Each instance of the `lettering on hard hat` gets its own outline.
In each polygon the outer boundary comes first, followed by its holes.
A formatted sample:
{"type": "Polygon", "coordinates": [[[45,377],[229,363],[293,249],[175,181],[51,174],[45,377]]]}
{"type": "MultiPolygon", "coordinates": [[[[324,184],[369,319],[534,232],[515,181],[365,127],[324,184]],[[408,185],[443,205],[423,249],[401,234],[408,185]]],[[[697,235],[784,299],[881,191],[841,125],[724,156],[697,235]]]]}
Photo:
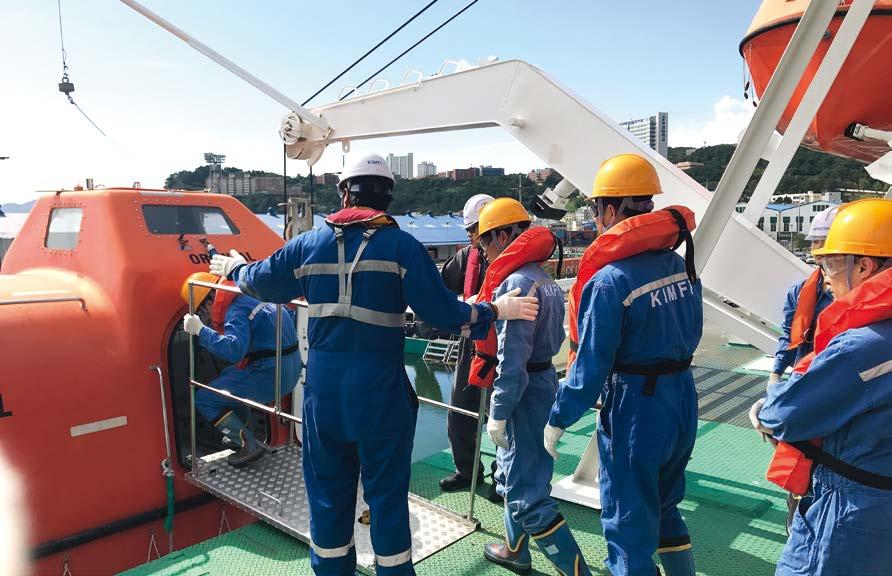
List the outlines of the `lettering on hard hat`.
{"type": "Polygon", "coordinates": [[[4,408],[2,394],[0,394],[0,418],[3,418],[12,416],[12,411],[5,411],[4,408]]]}
{"type": "Polygon", "coordinates": [[[367,160],[368,165],[369,164],[373,164],[383,166],[384,164],[382,161],[374,159],[369,159],[371,160],[367,160]]]}

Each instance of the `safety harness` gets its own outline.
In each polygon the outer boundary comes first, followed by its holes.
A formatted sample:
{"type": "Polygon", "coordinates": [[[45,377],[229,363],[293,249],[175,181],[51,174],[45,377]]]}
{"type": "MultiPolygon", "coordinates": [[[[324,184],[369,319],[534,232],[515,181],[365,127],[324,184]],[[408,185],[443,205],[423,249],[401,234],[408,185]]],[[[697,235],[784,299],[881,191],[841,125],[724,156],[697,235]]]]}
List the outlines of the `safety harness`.
{"type": "MultiPolygon", "coordinates": [[[[892,269],[879,273],[828,306],[818,318],[814,351],[799,362],[793,372],[801,374],[807,372],[812,362],[827,346],[834,337],[848,330],[864,327],[877,322],[892,318],[892,269]]],[[[892,491],[892,477],[884,476],[868,471],[845,462],[824,451],[820,438],[810,441],[778,442],[766,475],[767,479],[788,491],[798,495],[805,495],[809,490],[814,463],[820,464],[839,475],[869,487],[892,491]]]]}
{"type": "MultiPolygon", "coordinates": [[[[694,213],[684,206],[671,206],[661,210],[628,218],[617,224],[602,234],[585,251],[580,262],[577,278],[571,289],[568,301],[570,349],[568,360],[568,368],[575,360],[579,343],[578,311],[583,288],[602,268],[609,264],[647,251],[674,250],[685,242],[685,263],[687,276],[693,285],[697,278],[694,266],[694,250],[691,232],[696,226],[694,213]]],[[[689,359],[680,363],[668,362],[647,366],[625,365],[615,365],[614,370],[630,374],[642,374],[648,376],[648,382],[655,383],[657,376],[686,370],[690,363],[689,359]],[[688,366],[680,367],[684,362],[688,362],[688,366]],[[661,368],[671,372],[657,371],[661,368]]]]}
{"type": "MultiPolygon", "coordinates": [[[[549,259],[557,248],[559,252],[559,262],[556,275],[560,276],[561,262],[563,257],[561,243],[550,230],[544,227],[534,227],[523,232],[493,261],[486,271],[483,283],[477,296],[477,302],[491,302],[495,291],[511,274],[528,263],[543,262],[549,259]]],[[[496,375],[498,343],[494,327],[490,327],[486,340],[474,340],[475,348],[469,375],[469,384],[481,388],[488,388],[492,386],[496,375]]],[[[546,362],[529,362],[526,367],[528,373],[543,372],[551,367],[551,361],[546,362]]],[[[535,282],[528,296],[536,291],[539,285],[535,282]]]]}
{"type": "Polygon", "coordinates": [[[337,247],[337,264],[313,263],[306,264],[295,270],[295,277],[332,274],[338,277],[338,301],[330,303],[308,303],[308,316],[317,318],[328,317],[340,317],[378,326],[403,329],[406,316],[402,313],[391,313],[374,310],[353,304],[353,277],[356,272],[381,272],[395,274],[402,278],[405,272],[396,261],[386,260],[362,259],[362,255],[377,231],[383,228],[398,226],[395,220],[384,212],[361,208],[346,208],[328,217],[325,222],[333,229],[337,247]],[[344,232],[346,228],[357,225],[365,227],[361,242],[353,259],[349,264],[346,262],[344,232]]]}

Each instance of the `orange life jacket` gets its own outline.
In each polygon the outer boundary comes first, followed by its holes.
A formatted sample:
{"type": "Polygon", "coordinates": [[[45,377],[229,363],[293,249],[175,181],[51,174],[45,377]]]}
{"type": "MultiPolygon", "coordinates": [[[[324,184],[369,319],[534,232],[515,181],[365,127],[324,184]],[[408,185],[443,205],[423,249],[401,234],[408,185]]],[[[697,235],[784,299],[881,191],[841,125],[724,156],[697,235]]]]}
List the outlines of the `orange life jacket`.
{"type": "MultiPolygon", "coordinates": [[[[866,326],[892,317],[892,270],[886,270],[868,280],[841,298],[837,299],[824,310],[819,317],[815,337],[815,351],[800,361],[794,369],[795,373],[803,374],[808,370],[815,357],[823,351],[834,337],[845,331],[866,326]]],[[[820,448],[823,440],[815,439],[808,442],[778,443],[766,475],[767,479],[788,491],[798,495],[805,495],[809,490],[814,459],[827,455],[820,448]],[[808,458],[803,451],[808,452],[813,458],[808,458]]],[[[846,464],[840,464],[848,469],[844,476],[850,476],[852,468],[857,475],[858,469],[846,464]]],[[[821,462],[833,469],[833,463],[821,462]]]]}
{"type": "Polygon", "coordinates": [[[580,262],[576,281],[571,288],[568,303],[570,350],[568,358],[568,369],[575,360],[579,341],[578,332],[578,310],[582,292],[586,283],[606,265],[644,252],[677,248],[683,241],[688,243],[686,247],[686,267],[693,282],[696,278],[693,266],[693,249],[690,232],[696,228],[694,212],[684,206],[669,206],[667,208],[629,218],[617,224],[598,237],[585,251],[580,262]]]}
{"type": "MultiPolygon", "coordinates": [[[[527,230],[517,237],[491,264],[486,271],[483,283],[477,296],[477,302],[491,302],[494,293],[504,280],[519,268],[528,263],[546,261],[560,244],[550,230],[544,227],[535,227],[527,230]]],[[[474,340],[475,349],[469,375],[469,383],[477,387],[486,388],[492,387],[496,374],[498,342],[494,327],[490,327],[486,340],[474,340]]]]}
{"type": "Polygon", "coordinates": [[[816,307],[820,294],[823,289],[824,279],[820,268],[816,268],[805,281],[800,291],[798,300],[791,326],[789,350],[796,349],[804,343],[812,343],[814,339],[814,326],[816,307]]]}
{"type": "MultiPolygon", "coordinates": [[[[215,291],[211,312],[211,328],[220,334],[224,333],[225,318],[228,308],[241,294],[222,290],[215,291]]],[[[235,282],[224,279],[217,283],[224,286],[235,287],[235,282]]]]}

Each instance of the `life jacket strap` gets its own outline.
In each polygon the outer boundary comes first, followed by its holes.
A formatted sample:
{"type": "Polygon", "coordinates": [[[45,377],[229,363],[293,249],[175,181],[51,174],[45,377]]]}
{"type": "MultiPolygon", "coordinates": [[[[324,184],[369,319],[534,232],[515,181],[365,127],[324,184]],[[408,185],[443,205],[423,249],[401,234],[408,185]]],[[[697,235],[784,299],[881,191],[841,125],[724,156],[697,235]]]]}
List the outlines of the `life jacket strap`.
{"type": "MultiPolygon", "coordinates": [[[[276,349],[263,349],[250,352],[245,355],[245,359],[249,364],[258,360],[277,356],[276,355],[276,349]]],[[[290,355],[298,351],[299,347],[297,343],[293,345],[282,349],[282,357],[290,355]]]]}
{"type": "Polygon", "coordinates": [[[855,466],[837,458],[815,445],[807,441],[787,442],[804,454],[808,458],[814,462],[822,465],[841,476],[866,486],[883,490],[892,490],[892,477],[880,475],[855,466]]]}
{"type": "Polygon", "coordinates": [[[526,365],[526,370],[528,374],[543,372],[549,370],[553,365],[551,361],[537,362],[528,362],[526,365]]]}
{"type": "Polygon", "coordinates": [[[689,279],[692,284],[696,282],[697,278],[694,255],[694,245],[692,235],[683,216],[675,209],[666,207],[666,211],[671,214],[679,228],[678,240],[673,248],[675,251],[683,242],[685,245],[685,266],[689,279]]]}
{"type": "Polygon", "coordinates": [[[635,375],[641,375],[646,377],[645,384],[643,392],[645,396],[654,396],[656,383],[659,376],[679,373],[688,370],[692,364],[693,357],[689,357],[679,361],[672,360],[657,362],[657,363],[645,365],[615,362],[613,368],[613,372],[635,375]]]}
{"type": "Polygon", "coordinates": [[[491,370],[492,370],[498,365],[498,358],[493,355],[487,354],[478,350],[474,350],[473,355],[481,359],[483,363],[479,370],[477,375],[481,380],[486,378],[491,370]]]}

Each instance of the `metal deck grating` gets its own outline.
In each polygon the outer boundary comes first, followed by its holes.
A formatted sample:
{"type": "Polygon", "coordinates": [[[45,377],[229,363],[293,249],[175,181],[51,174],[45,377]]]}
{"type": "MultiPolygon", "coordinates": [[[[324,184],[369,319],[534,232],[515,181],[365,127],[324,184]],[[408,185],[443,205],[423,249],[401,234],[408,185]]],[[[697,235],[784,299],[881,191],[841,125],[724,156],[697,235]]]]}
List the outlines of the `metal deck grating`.
{"type": "MultiPolygon", "coordinates": [[[[688,468],[687,496],[681,507],[692,534],[698,574],[702,576],[771,576],[786,538],[784,532],[785,503],[783,494],[763,478],[772,450],[751,430],[714,422],[701,422],[693,458],[688,468]]],[[[307,576],[311,574],[308,546],[263,523],[256,523],[175,553],[127,572],[126,576],[307,576]]],[[[481,522],[481,529],[415,565],[418,576],[504,576],[508,572],[482,559],[482,548],[486,543],[502,538],[502,508],[481,498],[475,514],[481,522]]],[[[436,482],[450,471],[451,457],[445,452],[413,465],[411,491],[452,510],[463,511],[467,506],[467,492],[442,494],[436,482]]],[[[562,502],[560,507],[575,535],[594,574],[607,576],[602,563],[606,553],[606,547],[596,513],[590,509],[562,502]]],[[[556,464],[556,477],[560,478],[574,469],[589,438],[586,434],[568,431],[559,447],[561,457],[556,464]]],[[[543,555],[533,548],[534,574],[551,575],[556,573],[543,555]]],[[[593,428],[594,414],[589,412],[580,423],[579,429],[593,428]]]]}
{"type": "MultiPolygon", "coordinates": [[[[252,466],[240,469],[229,466],[225,459],[231,452],[227,450],[204,457],[195,474],[186,474],[190,482],[306,543],[310,543],[309,513],[299,449],[296,445],[290,444],[277,449],[252,466]]],[[[457,514],[410,493],[410,522],[413,540],[413,559],[416,563],[472,533],[476,528],[476,524],[468,521],[457,514]]],[[[374,552],[372,547],[369,526],[355,522],[355,544],[358,564],[365,573],[374,574],[374,552]]],[[[357,496],[356,515],[357,519],[368,508],[363,500],[361,484],[357,496]]]]}
{"type": "Polygon", "coordinates": [[[699,419],[704,420],[725,423],[743,427],[750,427],[748,412],[752,404],[765,394],[766,376],[697,366],[692,369],[698,395],[699,419]]]}

